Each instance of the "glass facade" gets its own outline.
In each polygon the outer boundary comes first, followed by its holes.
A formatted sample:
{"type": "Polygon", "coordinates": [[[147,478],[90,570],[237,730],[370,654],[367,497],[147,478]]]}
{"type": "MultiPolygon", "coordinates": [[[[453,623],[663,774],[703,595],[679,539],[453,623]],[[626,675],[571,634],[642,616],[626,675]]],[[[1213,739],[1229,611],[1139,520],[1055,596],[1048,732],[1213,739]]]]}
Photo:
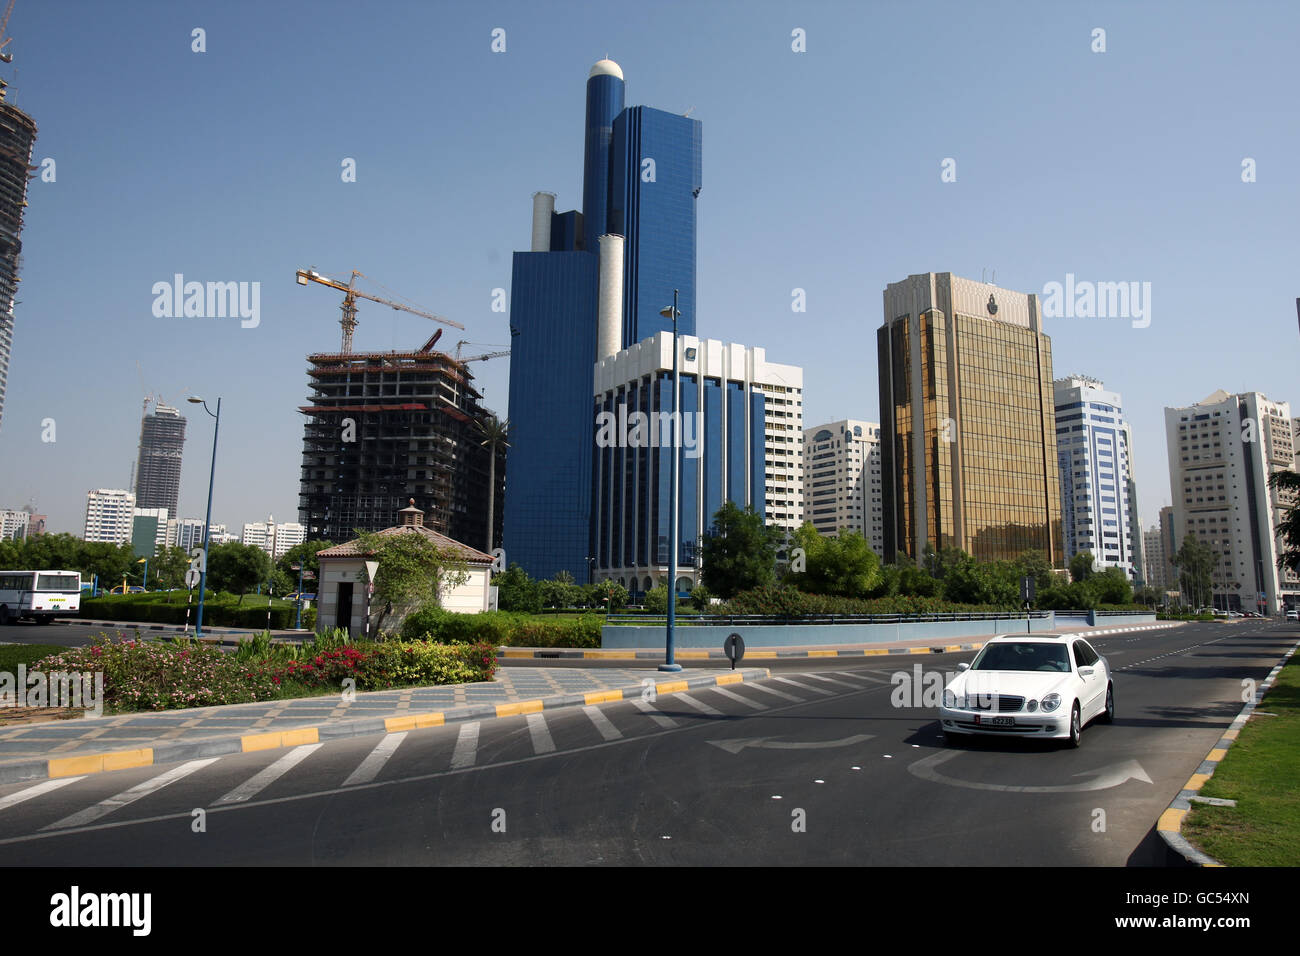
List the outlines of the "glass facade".
{"type": "Polygon", "coordinates": [[[924,541],[934,548],[959,547],[981,560],[1011,559],[1028,549],[1042,552],[1057,567],[1062,567],[1060,491],[1053,438],[1055,431],[1049,338],[1029,327],[956,313],[950,320],[930,310],[913,319],[905,315],[886,324],[877,332],[882,422],[881,442],[886,561],[893,561],[899,551],[916,559],[924,541]],[[920,436],[914,433],[920,415],[920,436]]]}
{"type": "Polygon", "coordinates": [[[610,190],[611,144],[614,122],[624,108],[624,79],[607,73],[589,77],[587,87],[583,204],[583,223],[585,231],[580,248],[596,253],[598,237],[607,231],[610,190]]]}
{"type": "MultiPolygon", "coordinates": [[[[723,416],[723,382],[706,376],[702,385],[695,374],[681,374],[681,410],[691,420],[682,427],[685,439],[679,449],[679,574],[689,578],[697,565],[701,540],[725,497],[743,508],[748,505],[763,515],[765,407],[762,392],[751,387],[746,421],[745,384],[726,381],[729,415],[723,416]],[[695,434],[697,421],[703,434],[695,434]]],[[[669,448],[653,444],[648,447],[595,447],[596,505],[592,525],[596,579],[611,577],[639,596],[665,574],[669,560],[671,497],[671,460],[669,448]]],[[[609,412],[617,418],[620,406],[654,416],[663,413],[665,423],[672,408],[672,371],[660,370],[654,376],[623,384],[594,399],[593,413],[609,412]]],[[[671,439],[665,426],[661,442],[666,447],[671,439]]]]}
{"type": "Polygon", "coordinates": [[[595,358],[594,317],[596,308],[597,256],[582,251],[514,254],[511,303],[510,434],[503,537],[507,563],[519,563],[533,578],[549,578],[564,569],[580,581],[587,580],[592,469],[591,376],[595,358]]]}
{"type": "Polygon", "coordinates": [[[623,348],[628,348],[660,331],[672,331],[672,321],[660,315],[660,310],[673,303],[673,291],[678,289],[678,334],[696,334],[696,196],[701,186],[702,156],[702,127],[699,121],[643,106],[626,108],[613,123],[608,231],[625,237],[623,348]]]}

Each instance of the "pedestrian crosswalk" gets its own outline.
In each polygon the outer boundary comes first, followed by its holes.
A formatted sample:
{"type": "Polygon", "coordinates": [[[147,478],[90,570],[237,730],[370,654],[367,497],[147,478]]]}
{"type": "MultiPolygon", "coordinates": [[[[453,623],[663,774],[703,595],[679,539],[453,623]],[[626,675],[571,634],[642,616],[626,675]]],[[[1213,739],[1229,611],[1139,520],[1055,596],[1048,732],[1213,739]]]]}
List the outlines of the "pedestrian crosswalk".
{"type": "Polygon", "coordinates": [[[764,712],[866,690],[878,690],[881,685],[864,675],[843,670],[831,676],[800,672],[796,677],[691,688],[691,692],[530,713],[487,721],[471,721],[418,730],[300,745],[289,749],[192,760],[164,769],[153,767],[48,780],[0,793],[0,844],[16,842],[33,833],[51,834],[126,818],[143,819],[161,812],[190,812],[190,808],[231,809],[298,793],[346,793],[415,777],[474,770],[560,752],[588,749],[695,727],[724,718],[765,716],[764,712]]]}

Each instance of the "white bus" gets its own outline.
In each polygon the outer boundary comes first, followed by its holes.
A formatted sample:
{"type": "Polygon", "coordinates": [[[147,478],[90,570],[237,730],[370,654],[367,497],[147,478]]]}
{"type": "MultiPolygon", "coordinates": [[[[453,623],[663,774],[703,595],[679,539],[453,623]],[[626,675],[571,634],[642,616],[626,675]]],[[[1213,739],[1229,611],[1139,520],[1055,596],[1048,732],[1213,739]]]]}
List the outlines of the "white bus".
{"type": "Polygon", "coordinates": [[[77,616],[80,608],[81,586],[80,571],[47,570],[43,571],[0,571],[0,626],[22,618],[29,618],[46,625],[57,616],[77,616]]]}

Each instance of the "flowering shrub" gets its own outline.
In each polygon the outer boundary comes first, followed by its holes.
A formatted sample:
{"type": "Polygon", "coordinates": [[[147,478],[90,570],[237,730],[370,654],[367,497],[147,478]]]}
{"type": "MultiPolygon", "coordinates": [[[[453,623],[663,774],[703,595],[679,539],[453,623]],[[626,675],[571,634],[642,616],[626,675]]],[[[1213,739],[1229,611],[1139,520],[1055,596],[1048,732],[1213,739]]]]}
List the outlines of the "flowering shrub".
{"type": "Polygon", "coordinates": [[[296,658],[287,660],[277,649],[267,658],[255,659],[247,653],[231,653],[199,643],[150,642],[137,638],[115,641],[101,634],[89,647],[71,649],[41,659],[31,670],[98,672],[104,673],[104,707],[111,711],[160,710],[252,702],[298,696],[319,689],[339,690],[345,677],[355,679],[358,690],[380,690],[401,686],[491,681],[497,662],[495,645],[483,643],[445,646],[422,641],[342,644],[314,653],[315,647],[308,644],[296,658]]]}
{"type": "Polygon", "coordinates": [[[102,634],[87,647],[71,649],[45,658],[37,665],[44,671],[96,671],[104,673],[104,706],[113,710],[158,710],[251,702],[279,697],[272,675],[255,666],[251,667],[214,647],[202,645],[172,645],[133,638],[115,641],[102,634]]]}

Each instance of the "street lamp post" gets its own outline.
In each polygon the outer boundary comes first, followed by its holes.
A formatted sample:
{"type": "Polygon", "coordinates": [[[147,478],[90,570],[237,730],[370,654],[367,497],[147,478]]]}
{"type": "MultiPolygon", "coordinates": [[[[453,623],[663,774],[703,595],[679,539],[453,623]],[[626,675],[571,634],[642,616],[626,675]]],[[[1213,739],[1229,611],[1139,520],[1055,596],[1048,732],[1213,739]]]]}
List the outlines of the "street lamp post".
{"type": "Polygon", "coordinates": [[[666,661],[657,668],[661,671],[681,672],[682,667],[674,660],[677,561],[678,555],[679,474],[678,450],[680,430],[678,411],[679,372],[677,323],[680,312],[678,308],[679,290],[675,289],[673,305],[662,310],[659,314],[672,319],[673,384],[672,389],[672,408],[670,418],[672,433],[671,449],[671,498],[669,557],[669,586],[666,631],[666,661]]]}
{"type": "Polygon", "coordinates": [[[296,568],[299,572],[299,583],[297,591],[297,607],[295,623],[295,630],[301,629],[302,590],[303,588],[303,573],[305,565],[305,559],[300,561],[296,568]]]}
{"type": "Polygon", "coordinates": [[[219,429],[221,398],[217,399],[215,415],[207,406],[205,400],[200,397],[192,396],[188,398],[189,403],[201,404],[206,412],[215,419],[212,454],[211,458],[209,487],[204,532],[204,552],[199,584],[200,594],[196,620],[195,637],[202,637],[202,628],[208,559],[210,545],[211,513],[215,468],[215,459],[219,429]]]}

